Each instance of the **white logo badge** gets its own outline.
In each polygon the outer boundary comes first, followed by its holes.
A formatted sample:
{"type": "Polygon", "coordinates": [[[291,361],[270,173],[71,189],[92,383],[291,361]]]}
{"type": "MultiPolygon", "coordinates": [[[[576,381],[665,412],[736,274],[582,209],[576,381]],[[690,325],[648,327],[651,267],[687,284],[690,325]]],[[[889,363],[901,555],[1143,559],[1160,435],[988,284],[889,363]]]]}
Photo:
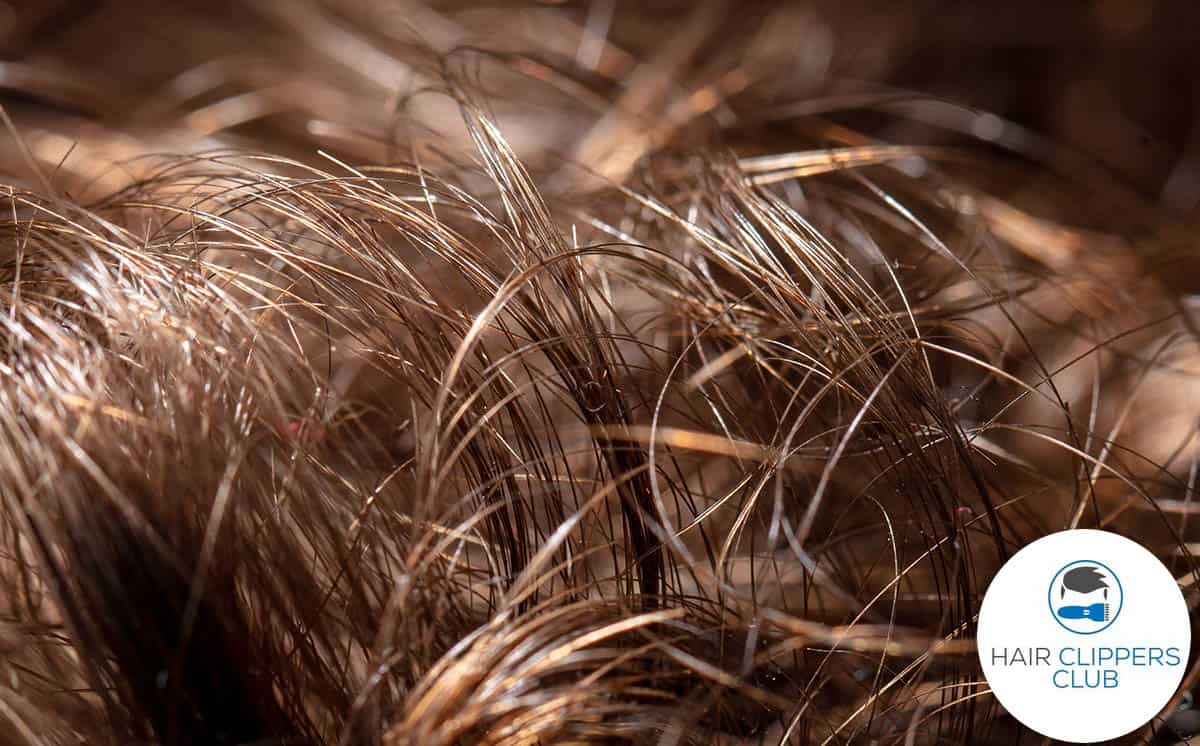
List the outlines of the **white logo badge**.
{"type": "Polygon", "coordinates": [[[1049,535],[1023,548],[1000,569],[986,592],[978,617],[977,645],[984,674],[997,700],[1019,721],[1043,735],[1066,742],[1087,743],[1113,739],[1139,728],[1159,713],[1175,692],[1185,672],[1190,643],[1188,610],[1177,583],[1160,561],[1139,544],[1106,531],[1074,530],[1049,535]]]}

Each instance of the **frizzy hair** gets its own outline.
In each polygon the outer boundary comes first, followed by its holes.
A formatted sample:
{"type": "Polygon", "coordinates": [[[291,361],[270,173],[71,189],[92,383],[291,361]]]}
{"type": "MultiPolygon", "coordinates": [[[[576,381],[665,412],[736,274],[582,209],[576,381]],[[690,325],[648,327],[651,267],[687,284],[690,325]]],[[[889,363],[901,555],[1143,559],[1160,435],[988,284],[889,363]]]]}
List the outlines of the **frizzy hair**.
{"type": "Polygon", "coordinates": [[[995,116],[981,128],[972,111],[888,89],[819,95],[836,75],[836,40],[866,34],[884,57],[902,44],[871,16],[838,37],[832,8],[703,3],[682,16],[621,6],[477,8],[412,3],[399,18],[380,2],[266,3],[114,9],[55,42],[32,15],[20,24],[37,56],[5,63],[0,247],[0,744],[280,744],[409,746],[574,744],[1011,743],[1025,732],[989,697],[972,640],[981,596],[996,568],[1022,545],[1060,528],[1099,527],[1139,538],[1167,562],[1193,603],[1198,355],[1192,289],[1178,276],[1194,250],[1190,226],[1091,163],[995,116]],[[963,133],[955,140],[882,137],[876,118],[903,119],[963,133]],[[143,80],[105,35],[109,22],[166,71],[143,80]]]}

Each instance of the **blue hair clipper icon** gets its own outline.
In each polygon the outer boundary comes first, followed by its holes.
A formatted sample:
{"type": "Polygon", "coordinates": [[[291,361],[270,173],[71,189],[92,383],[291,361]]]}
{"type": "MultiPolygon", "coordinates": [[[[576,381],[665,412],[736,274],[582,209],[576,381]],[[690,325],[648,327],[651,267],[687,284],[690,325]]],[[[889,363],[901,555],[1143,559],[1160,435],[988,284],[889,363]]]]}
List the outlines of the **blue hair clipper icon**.
{"type": "Polygon", "coordinates": [[[1085,605],[1064,605],[1055,611],[1060,618],[1071,620],[1086,619],[1098,622],[1103,622],[1111,620],[1111,611],[1108,602],[1108,584],[1103,573],[1097,568],[1092,566],[1082,566],[1070,570],[1063,575],[1060,599],[1065,597],[1067,590],[1086,595],[1102,588],[1104,601],[1085,605]]]}
{"type": "Polygon", "coordinates": [[[1107,621],[1111,619],[1109,604],[1101,602],[1085,606],[1075,605],[1068,605],[1060,607],[1056,612],[1060,618],[1073,620],[1078,619],[1089,619],[1095,621],[1107,621]]]}

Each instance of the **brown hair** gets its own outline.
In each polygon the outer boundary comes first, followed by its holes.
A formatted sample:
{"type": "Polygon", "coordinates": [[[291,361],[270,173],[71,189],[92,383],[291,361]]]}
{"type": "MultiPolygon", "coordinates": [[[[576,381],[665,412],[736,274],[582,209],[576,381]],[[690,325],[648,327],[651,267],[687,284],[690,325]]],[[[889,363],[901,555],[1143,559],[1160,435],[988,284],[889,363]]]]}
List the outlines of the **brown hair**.
{"type": "MultiPolygon", "coordinates": [[[[631,8],[600,0],[585,6],[475,7],[381,3],[119,4],[92,11],[67,2],[15,13],[4,85],[6,187],[0,193],[0,728],[2,744],[485,744],[1007,743],[1022,732],[987,695],[971,639],[981,595],[998,564],[1027,541],[1063,527],[1102,527],[1136,537],[1164,558],[1192,594],[1197,356],[1188,222],[1098,166],[1008,120],[881,85],[887,63],[931,46],[897,16],[834,4],[631,8]]],[[[1111,34],[1137,22],[1108,7],[1111,34]]]]}

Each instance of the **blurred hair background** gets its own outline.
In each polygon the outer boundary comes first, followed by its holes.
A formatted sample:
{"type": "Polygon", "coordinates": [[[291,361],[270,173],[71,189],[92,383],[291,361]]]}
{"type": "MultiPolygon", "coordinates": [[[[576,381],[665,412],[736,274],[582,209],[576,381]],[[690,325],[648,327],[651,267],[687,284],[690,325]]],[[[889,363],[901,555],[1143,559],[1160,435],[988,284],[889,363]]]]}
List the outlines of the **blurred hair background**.
{"type": "MultiPolygon", "coordinates": [[[[707,10],[698,3],[424,3],[322,2],[102,2],[49,0],[5,3],[0,51],[7,68],[3,83],[10,96],[100,117],[108,125],[126,124],[141,109],[130,104],[154,99],[162,109],[188,95],[193,108],[225,91],[278,85],[314,66],[333,67],[348,82],[394,90],[404,84],[403,44],[419,39],[441,51],[468,44],[570,58],[603,79],[630,62],[615,49],[643,61],[686,28],[689,18],[706,15],[687,64],[696,64],[695,55],[717,53],[733,31],[790,23],[779,39],[778,67],[759,73],[773,77],[773,97],[763,102],[763,117],[799,101],[888,91],[896,95],[886,112],[932,99],[994,115],[1106,166],[1144,196],[1184,214],[1200,201],[1196,168],[1198,96],[1196,77],[1200,40],[1194,4],[1185,0],[1026,2],[732,2],[707,10]],[[271,56],[289,68],[260,70],[253,65],[271,56]],[[191,87],[177,82],[184,71],[193,71],[191,87]]],[[[997,124],[951,110],[928,113],[932,127],[893,123],[888,139],[950,140],[949,125],[967,123],[980,139],[1000,139],[997,124]]],[[[281,115],[316,103],[293,100],[216,121],[229,126],[251,116],[281,115]]]]}

